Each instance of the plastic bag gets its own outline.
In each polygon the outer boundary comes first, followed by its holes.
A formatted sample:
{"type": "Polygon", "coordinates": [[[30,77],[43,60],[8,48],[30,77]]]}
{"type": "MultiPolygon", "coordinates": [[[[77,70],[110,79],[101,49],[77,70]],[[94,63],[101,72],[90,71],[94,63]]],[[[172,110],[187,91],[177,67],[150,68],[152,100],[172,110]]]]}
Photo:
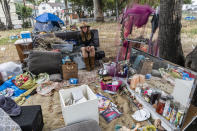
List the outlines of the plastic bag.
{"type": "Polygon", "coordinates": [[[78,64],[78,70],[83,69],[85,68],[85,64],[81,55],[79,54],[76,56],[74,56],[73,61],[78,64]]]}
{"type": "Polygon", "coordinates": [[[3,81],[6,81],[7,80],[9,76],[16,76],[23,73],[22,69],[22,65],[21,64],[17,64],[13,62],[8,62],[6,63],[0,64],[0,72],[2,76],[3,81]]]}

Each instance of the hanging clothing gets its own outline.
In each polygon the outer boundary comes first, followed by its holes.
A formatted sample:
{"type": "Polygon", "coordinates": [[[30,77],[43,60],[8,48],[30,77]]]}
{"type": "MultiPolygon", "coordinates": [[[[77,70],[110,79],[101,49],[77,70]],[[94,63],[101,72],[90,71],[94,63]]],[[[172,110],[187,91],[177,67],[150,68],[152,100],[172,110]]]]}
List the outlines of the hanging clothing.
{"type": "Polygon", "coordinates": [[[150,6],[146,5],[140,5],[134,4],[132,8],[127,9],[126,13],[124,15],[124,19],[128,17],[128,16],[132,16],[134,17],[133,20],[134,25],[139,28],[146,24],[148,21],[148,19],[152,12],[153,14],[154,10],[154,8],[153,10],[150,6]]]}
{"type": "Polygon", "coordinates": [[[159,25],[159,14],[154,14],[152,20],[151,19],[152,29],[152,30],[153,35],[156,31],[159,25]]]}
{"type": "Polygon", "coordinates": [[[158,42],[153,43],[152,39],[153,39],[154,34],[159,26],[159,13],[158,15],[159,11],[159,8],[157,8],[156,14],[155,12],[151,21],[152,29],[152,30],[149,42],[149,51],[148,52],[153,55],[156,56],[158,56],[158,48],[159,50],[158,46],[158,42]]]}

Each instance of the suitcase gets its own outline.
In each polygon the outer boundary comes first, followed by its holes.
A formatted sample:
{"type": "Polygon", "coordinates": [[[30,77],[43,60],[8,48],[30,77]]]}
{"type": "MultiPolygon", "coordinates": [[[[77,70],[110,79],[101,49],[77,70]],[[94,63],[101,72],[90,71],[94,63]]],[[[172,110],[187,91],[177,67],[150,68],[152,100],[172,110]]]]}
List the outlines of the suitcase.
{"type": "Polygon", "coordinates": [[[40,105],[37,105],[33,106],[21,106],[21,114],[19,116],[11,117],[17,124],[21,127],[22,131],[42,131],[44,125],[43,120],[42,112],[41,107],[40,105]]]}

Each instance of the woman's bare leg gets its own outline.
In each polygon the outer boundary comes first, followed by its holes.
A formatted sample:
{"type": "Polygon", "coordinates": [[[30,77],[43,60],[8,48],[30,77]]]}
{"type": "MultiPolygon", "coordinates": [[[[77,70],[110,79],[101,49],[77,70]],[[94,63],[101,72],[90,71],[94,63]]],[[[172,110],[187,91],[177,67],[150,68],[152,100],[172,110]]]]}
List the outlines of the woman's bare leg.
{"type": "Polygon", "coordinates": [[[81,49],[84,61],[84,62],[86,66],[86,70],[89,71],[91,70],[90,63],[90,61],[88,57],[88,53],[86,49],[86,47],[82,47],[81,49]]]}
{"type": "Polygon", "coordinates": [[[85,47],[81,47],[81,51],[82,51],[83,58],[88,58],[88,54],[85,47]]]}
{"type": "Polygon", "coordinates": [[[95,57],[95,50],[94,46],[91,46],[90,49],[90,57],[95,57]]]}

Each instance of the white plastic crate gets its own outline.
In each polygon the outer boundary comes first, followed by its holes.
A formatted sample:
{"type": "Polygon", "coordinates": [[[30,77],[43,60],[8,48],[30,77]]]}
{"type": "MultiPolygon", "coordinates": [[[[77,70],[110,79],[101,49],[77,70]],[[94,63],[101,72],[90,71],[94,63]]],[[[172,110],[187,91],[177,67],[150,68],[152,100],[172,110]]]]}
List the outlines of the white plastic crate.
{"type": "Polygon", "coordinates": [[[96,96],[89,87],[90,86],[84,85],[81,86],[68,89],[63,89],[59,91],[61,104],[62,112],[65,124],[65,125],[69,125],[78,122],[91,119],[94,120],[96,120],[99,124],[99,119],[98,104],[98,100],[96,96]],[[82,90],[83,94],[87,99],[87,101],[83,103],[70,105],[65,105],[65,100],[72,97],[71,91],[82,90]]]}

